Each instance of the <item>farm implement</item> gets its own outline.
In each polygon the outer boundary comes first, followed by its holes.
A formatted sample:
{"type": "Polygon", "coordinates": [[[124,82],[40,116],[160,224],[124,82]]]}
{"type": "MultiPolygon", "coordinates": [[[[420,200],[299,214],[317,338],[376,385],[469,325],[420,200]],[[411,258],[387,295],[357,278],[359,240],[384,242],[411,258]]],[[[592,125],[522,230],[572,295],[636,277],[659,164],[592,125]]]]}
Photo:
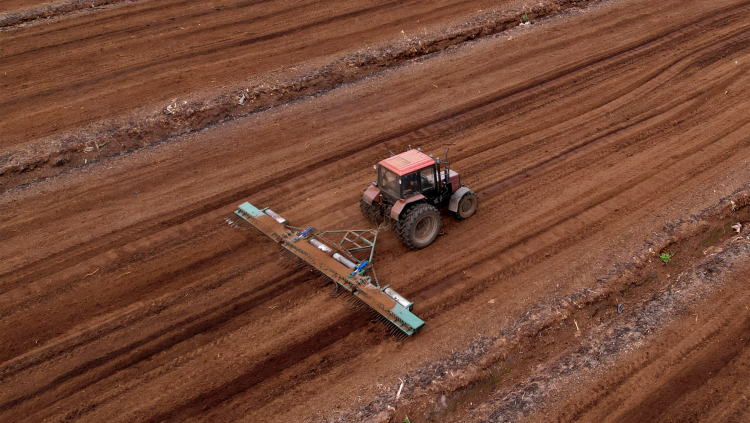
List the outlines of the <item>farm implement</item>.
{"type": "MultiPolygon", "coordinates": [[[[440,210],[448,208],[458,220],[468,219],[476,212],[478,201],[476,194],[460,182],[459,174],[449,168],[447,153],[444,163],[412,148],[383,160],[375,167],[378,173],[378,180],[371,183],[364,191],[360,204],[361,213],[376,225],[379,229],[336,231],[323,231],[310,227],[303,229],[289,225],[288,221],[268,208],[260,209],[247,202],[240,205],[235,214],[280,245],[285,256],[312,267],[322,276],[326,284],[334,283],[333,295],[347,294],[355,305],[369,307],[374,320],[379,320],[387,326],[391,335],[402,341],[406,340],[423,326],[424,322],[411,312],[413,304],[387,286],[381,288],[372,268],[372,261],[379,230],[392,226],[398,239],[411,249],[425,248],[435,241],[440,232],[442,221],[440,210]]],[[[230,224],[237,224],[233,219],[230,224]]]]}
{"type": "MultiPolygon", "coordinates": [[[[369,306],[373,320],[382,322],[388,329],[390,335],[403,342],[423,326],[424,322],[411,312],[413,304],[397,293],[388,286],[380,287],[372,271],[372,259],[378,235],[378,229],[365,230],[323,231],[310,227],[304,229],[290,226],[288,221],[268,208],[259,209],[246,201],[236,209],[235,214],[280,245],[284,256],[310,266],[322,276],[326,284],[334,283],[332,295],[337,296],[345,294],[355,306],[369,306]]],[[[236,221],[228,220],[230,224],[237,225],[236,221]]]]}

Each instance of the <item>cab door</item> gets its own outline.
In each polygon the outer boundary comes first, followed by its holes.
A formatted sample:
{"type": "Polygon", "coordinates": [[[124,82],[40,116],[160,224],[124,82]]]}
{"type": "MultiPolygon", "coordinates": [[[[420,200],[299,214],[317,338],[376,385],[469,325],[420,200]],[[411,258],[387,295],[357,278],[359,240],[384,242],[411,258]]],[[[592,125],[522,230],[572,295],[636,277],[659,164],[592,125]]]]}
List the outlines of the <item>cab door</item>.
{"type": "Polygon", "coordinates": [[[419,175],[420,191],[426,198],[431,199],[436,197],[437,193],[437,184],[435,168],[434,166],[430,166],[419,171],[419,175]]]}

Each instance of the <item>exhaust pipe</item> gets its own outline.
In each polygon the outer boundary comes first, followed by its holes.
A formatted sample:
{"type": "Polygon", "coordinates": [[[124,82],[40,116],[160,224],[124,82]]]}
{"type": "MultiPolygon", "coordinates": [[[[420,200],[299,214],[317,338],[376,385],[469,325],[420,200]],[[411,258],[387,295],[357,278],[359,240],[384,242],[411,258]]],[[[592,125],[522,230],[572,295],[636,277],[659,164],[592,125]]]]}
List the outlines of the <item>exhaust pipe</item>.
{"type": "Polygon", "coordinates": [[[446,184],[449,184],[449,168],[448,153],[449,149],[450,148],[446,149],[445,167],[444,170],[445,180],[446,184]]]}

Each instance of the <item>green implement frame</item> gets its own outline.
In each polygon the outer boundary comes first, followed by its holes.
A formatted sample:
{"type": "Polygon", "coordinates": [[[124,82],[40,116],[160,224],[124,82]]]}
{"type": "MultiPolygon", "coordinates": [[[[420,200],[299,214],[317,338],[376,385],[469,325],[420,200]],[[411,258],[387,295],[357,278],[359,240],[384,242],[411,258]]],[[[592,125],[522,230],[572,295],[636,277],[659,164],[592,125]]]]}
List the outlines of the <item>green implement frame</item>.
{"type": "MultiPolygon", "coordinates": [[[[282,247],[284,255],[290,258],[297,259],[313,268],[323,276],[327,283],[334,283],[334,295],[346,294],[354,304],[368,306],[372,312],[372,317],[386,325],[390,334],[403,342],[423,326],[424,322],[411,312],[413,304],[387,286],[380,287],[372,269],[372,261],[378,234],[377,230],[359,230],[321,231],[311,227],[304,229],[292,226],[284,218],[267,208],[260,209],[245,201],[235,212],[241,219],[256,228],[282,247]]],[[[235,220],[227,219],[231,224],[235,224],[235,220]]]]}

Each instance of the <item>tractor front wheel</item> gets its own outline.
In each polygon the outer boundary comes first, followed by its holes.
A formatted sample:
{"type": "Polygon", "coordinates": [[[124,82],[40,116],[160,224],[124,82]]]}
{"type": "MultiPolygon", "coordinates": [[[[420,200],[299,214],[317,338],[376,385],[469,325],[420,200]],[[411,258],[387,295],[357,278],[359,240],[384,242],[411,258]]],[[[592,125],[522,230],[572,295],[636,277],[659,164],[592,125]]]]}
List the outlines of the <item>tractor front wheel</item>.
{"type": "Polygon", "coordinates": [[[476,211],[478,204],[478,197],[473,191],[469,191],[463,195],[459,201],[457,209],[454,213],[455,217],[459,220],[464,220],[472,216],[476,211]]]}
{"type": "Polygon", "coordinates": [[[434,206],[427,204],[418,204],[410,209],[400,216],[396,224],[396,232],[399,239],[410,248],[417,250],[429,246],[436,238],[440,232],[442,221],[440,213],[434,206]]]}

